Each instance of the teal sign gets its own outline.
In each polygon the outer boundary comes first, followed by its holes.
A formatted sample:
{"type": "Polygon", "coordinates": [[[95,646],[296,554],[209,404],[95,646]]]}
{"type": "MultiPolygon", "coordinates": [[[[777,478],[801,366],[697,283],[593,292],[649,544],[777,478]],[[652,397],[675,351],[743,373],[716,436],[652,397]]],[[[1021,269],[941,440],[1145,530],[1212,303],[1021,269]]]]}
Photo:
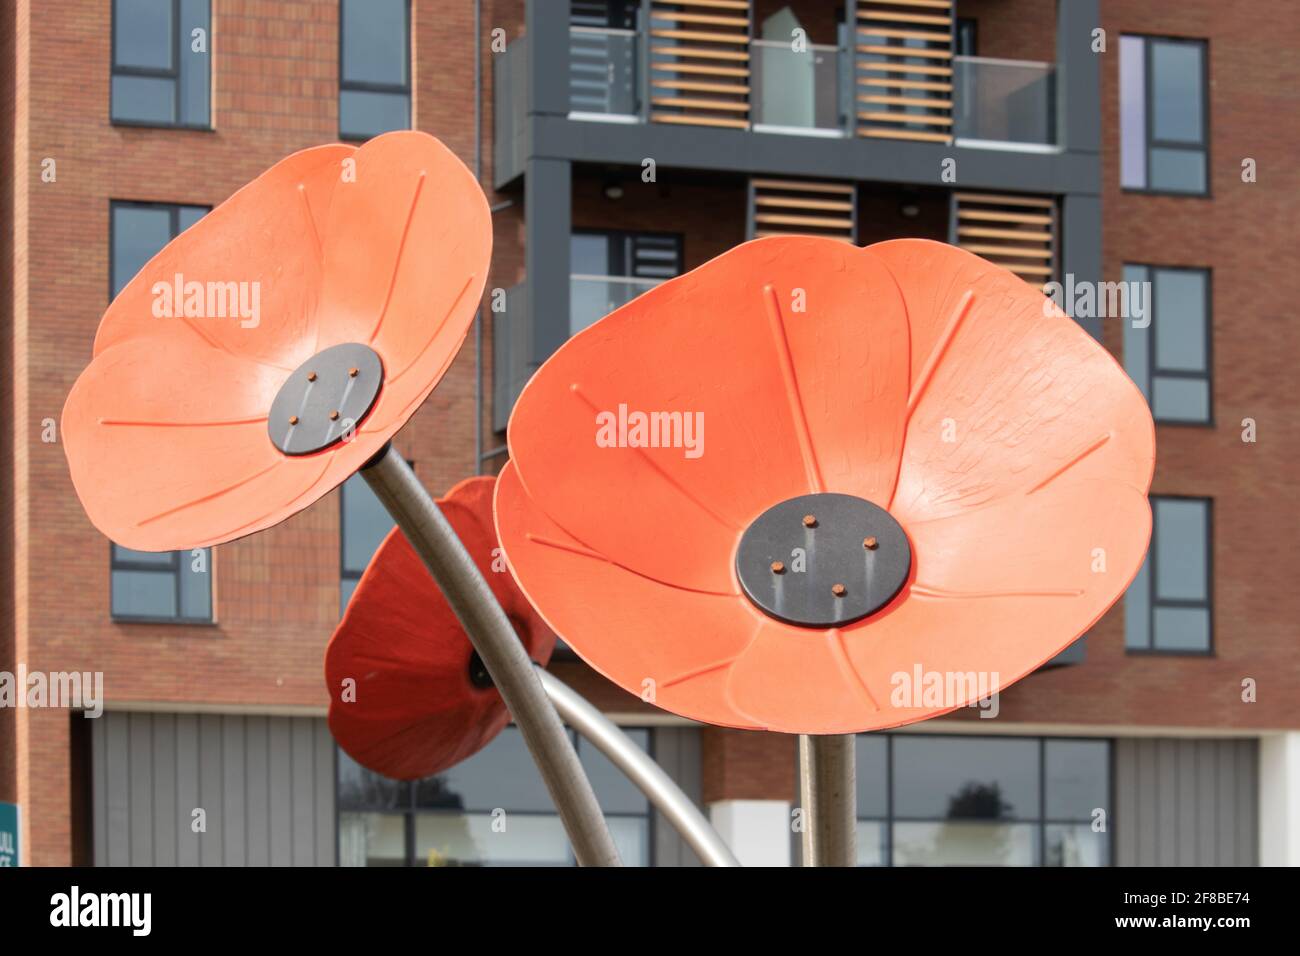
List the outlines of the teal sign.
{"type": "Polygon", "coordinates": [[[0,802],[0,867],[15,867],[19,865],[19,807],[15,804],[0,802]]]}

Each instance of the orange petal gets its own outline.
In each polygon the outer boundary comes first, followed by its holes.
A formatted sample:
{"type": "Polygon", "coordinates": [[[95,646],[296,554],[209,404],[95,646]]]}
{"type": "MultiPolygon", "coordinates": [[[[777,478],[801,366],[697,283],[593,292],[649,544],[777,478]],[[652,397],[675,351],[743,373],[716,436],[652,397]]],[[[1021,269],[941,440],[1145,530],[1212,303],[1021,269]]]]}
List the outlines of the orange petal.
{"type": "Polygon", "coordinates": [[[371,139],[355,152],[355,180],[342,183],[335,195],[325,230],[325,269],[317,350],[347,341],[368,344],[380,354],[385,368],[385,389],[372,415],[380,428],[412,413],[447,367],[467,333],[481,299],[491,253],[492,225],[486,198],[472,174],[449,149],[431,135],[403,130],[371,139]]]}
{"type": "Polygon", "coordinates": [[[889,612],[845,629],[845,644],[850,658],[884,708],[877,721],[855,730],[880,729],[930,717],[973,702],[978,696],[966,674],[982,679],[986,694],[1005,688],[1047,662],[1085,632],[1119,599],[1140,568],[1149,538],[1151,518],[1145,492],[1101,477],[1105,469],[1094,465],[1095,471],[1028,495],[1018,495],[960,515],[916,524],[909,529],[914,549],[915,577],[904,599],[889,612]],[[914,685],[917,671],[970,691],[936,705],[917,701],[902,690],[914,685]]]}
{"type": "Polygon", "coordinates": [[[378,450],[382,437],[368,434],[338,446],[333,456],[285,457],[273,447],[267,435],[266,412],[286,373],[215,350],[195,350],[177,337],[136,338],[101,352],[79,378],[65,404],[61,428],[72,479],[89,518],[106,536],[126,547],[152,552],[212,545],[273,525],[320,497],[378,450]]]}
{"type": "Polygon", "coordinates": [[[1033,488],[1076,466],[1084,458],[1096,457],[1113,480],[1146,491],[1154,465],[1154,430],[1147,403],[1111,355],[1039,292],[1014,275],[960,249],[924,240],[897,240],[869,248],[892,269],[907,300],[913,340],[912,380],[906,441],[892,511],[902,523],[951,515],[1033,488]]]}
{"type": "Polygon", "coordinates": [[[871,724],[880,714],[881,706],[846,653],[843,633],[837,629],[799,628],[768,619],[760,624],[752,642],[731,666],[726,685],[726,701],[767,730],[796,734],[846,733],[871,724]]]}
{"type": "Polygon", "coordinates": [[[722,676],[732,660],[748,645],[757,623],[755,613],[741,604],[742,599],[686,591],[646,578],[591,552],[548,519],[527,495],[512,461],[499,475],[496,499],[497,529],[516,582],[553,628],[591,666],[630,693],[680,715],[720,725],[749,728],[755,724],[726,703],[720,693],[722,676]]]}
{"type": "Polygon", "coordinates": [[[734,593],[731,564],[739,534],[759,513],[781,500],[815,490],[843,491],[886,503],[892,489],[901,445],[903,403],[906,397],[908,340],[902,301],[891,277],[869,253],[826,238],[784,237],[748,242],[690,273],[652,289],[572,339],[544,364],[526,387],[511,418],[508,441],[522,481],[541,509],[577,540],[632,570],[668,584],[712,593],[734,593]],[[639,447],[636,415],[670,415],[666,447],[639,447]]]}
{"type": "Polygon", "coordinates": [[[292,370],[309,356],[322,278],[322,234],[332,194],[341,177],[342,161],[356,152],[352,146],[328,145],[302,150],[275,164],[170,242],[124,287],[103,316],[95,341],[95,354],[140,335],[175,337],[197,350],[215,350],[292,370]],[[233,313],[236,300],[231,300],[225,319],[216,314],[222,301],[213,296],[213,314],[208,313],[207,283],[232,283],[244,283],[249,307],[256,290],[258,310],[256,321],[233,313]],[[179,274],[185,282],[203,283],[203,317],[184,317],[182,301],[171,301],[173,317],[155,317],[155,303],[162,307],[163,288],[174,289],[179,274]]]}

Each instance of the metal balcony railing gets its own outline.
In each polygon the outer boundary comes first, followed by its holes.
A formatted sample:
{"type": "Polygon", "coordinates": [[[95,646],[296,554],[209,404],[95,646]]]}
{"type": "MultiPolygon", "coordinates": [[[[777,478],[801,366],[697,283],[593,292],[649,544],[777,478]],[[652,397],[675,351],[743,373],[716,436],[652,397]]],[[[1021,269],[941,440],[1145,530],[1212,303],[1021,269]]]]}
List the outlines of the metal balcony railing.
{"type": "Polygon", "coordinates": [[[846,75],[852,60],[836,46],[811,44],[796,50],[790,42],[755,40],[750,43],[751,90],[750,97],[752,126],[758,131],[839,136],[848,132],[846,75]]]}
{"type": "Polygon", "coordinates": [[[580,331],[635,298],[648,289],[660,284],[660,279],[598,275],[573,274],[570,278],[570,335],[580,331]]]}
{"type": "Polygon", "coordinates": [[[572,118],[635,121],[640,119],[640,75],[638,49],[640,41],[637,31],[633,30],[574,26],[570,28],[570,109],[572,118]]]}
{"type": "Polygon", "coordinates": [[[1051,147],[1056,141],[1056,116],[1055,67],[1052,63],[958,56],[953,58],[954,108],[954,136],[972,146],[981,143],[1013,144],[1030,147],[1051,147]]]}

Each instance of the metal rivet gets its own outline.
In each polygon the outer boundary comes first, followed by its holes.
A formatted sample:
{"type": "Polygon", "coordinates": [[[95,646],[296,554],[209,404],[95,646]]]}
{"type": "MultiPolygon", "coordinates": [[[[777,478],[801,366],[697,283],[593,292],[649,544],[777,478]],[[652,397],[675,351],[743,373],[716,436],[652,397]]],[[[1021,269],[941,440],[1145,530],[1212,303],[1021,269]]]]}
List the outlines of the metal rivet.
{"type": "Polygon", "coordinates": [[[775,574],[783,574],[785,570],[785,567],[783,563],[779,561],[775,561],[770,564],[771,571],[775,574]]]}
{"type": "Polygon", "coordinates": [[[299,417],[295,415],[289,418],[289,425],[297,425],[299,422],[299,417]]]}
{"type": "Polygon", "coordinates": [[[864,539],[863,544],[864,548],[870,550],[875,550],[878,546],[878,542],[877,538],[873,536],[870,536],[864,539]]]}
{"type": "Polygon", "coordinates": [[[356,377],[359,370],[355,367],[349,368],[349,377],[356,377]]]}
{"type": "Polygon", "coordinates": [[[314,371],[308,373],[307,378],[309,382],[313,382],[317,380],[317,375],[314,371]]]}
{"type": "Polygon", "coordinates": [[[337,410],[330,412],[329,418],[332,422],[338,419],[340,414],[337,410]]]}
{"type": "Polygon", "coordinates": [[[837,597],[843,597],[846,593],[845,585],[836,583],[838,584],[833,585],[831,589],[833,594],[837,597]]]}
{"type": "Polygon", "coordinates": [[[802,522],[806,528],[812,528],[817,526],[817,520],[815,516],[811,514],[808,514],[803,517],[802,522]]]}

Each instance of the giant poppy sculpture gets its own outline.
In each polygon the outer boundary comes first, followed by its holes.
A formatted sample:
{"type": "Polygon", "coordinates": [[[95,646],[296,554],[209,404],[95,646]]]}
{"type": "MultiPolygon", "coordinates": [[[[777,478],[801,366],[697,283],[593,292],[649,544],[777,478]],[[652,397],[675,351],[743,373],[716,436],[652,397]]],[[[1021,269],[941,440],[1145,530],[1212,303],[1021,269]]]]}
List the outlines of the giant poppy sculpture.
{"type": "Polygon", "coordinates": [[[402,528],[451,603],[522,730],[582,863],[617,864],[618,854],[576,753],[503,611],[451,526],[389,442],[429,394],[454,359],[478,308],[489,265],[492,227],[487,201],[471,172],[440,141],[416,131],[377,136],[359,148],[332,144],[295,153],[262,174],[161,250],[118,295],[101,320],[90,363],[69,393],[62,419],[65,450],[77,494],[93,524],[120,545],[149,552],[215,545],[270,527],[312,504],[359,469],[402,528]]]}
{"type": "MultiPolygon", "coordinates": [[[[362,766],[391,778],[409,780],[434,775],[473,755],[493,740],[509,722],[507,708],[450,605],[399,528],[394,528],[380,545],[357,586],[325,653],[325,676],[330,695],[329,726],[338,744],[362,766]]],[[[508,576],[492,565],[499,561],[491,508],[495,478],[477,476],[457,484],[437,504],[481,571],[532,660],[545,667],[554,648],[555,637],[508,576]]]]}
{"type": "Polygon", "coordinates": [[[1154,463],[1154,428],[1143,396],[1104,349],[1024,281],[962,250],[925,240],[898,240],[858,249],[825,238],[785,237],[755,240],[646,293],[574,337],[543,365],[524,389],[509,423],[510,464],[500,478],[496,503],[498,529],[513,575],[552,627],[592,666],[621,686],[683,716],[719,725],[802,734],[840,735],[899,726],[965,706],[1018,680],[1067,647],[1115,602],[1139,569],[1151,530],[1147,494],[1154,463]],[[929,674],[988,675],[940,702],[899,693],[900,681],[929,674]]]}

